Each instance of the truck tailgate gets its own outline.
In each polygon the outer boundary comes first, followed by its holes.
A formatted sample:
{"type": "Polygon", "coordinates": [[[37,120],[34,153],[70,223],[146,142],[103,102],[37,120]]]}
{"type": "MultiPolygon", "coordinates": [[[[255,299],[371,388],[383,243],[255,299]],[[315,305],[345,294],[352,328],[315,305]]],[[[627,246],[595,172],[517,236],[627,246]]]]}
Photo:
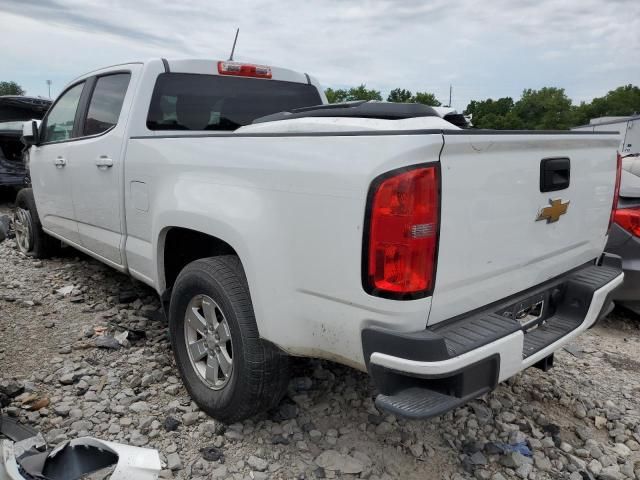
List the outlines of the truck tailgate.
{"type": "Polygon", "coordinates": [[[615,184],[617,135],[549,134],[478,132],[445,132],[443,150],[441,154],[441,222],[435,286],[428,322],[431,325],[487,305],[541,283],[597,258],[605,246],[615,184]],[[556,191],[541,192],[541,160],[550,158],[568,158],[570,165],[569,186],[556,191]],[[537,220],[540,210],[557,202],[555,208],[547,211],[557,221],[537,220]],[[557,216],[563,209],[558,206],[568,203],[566,213],[557,216]]]}

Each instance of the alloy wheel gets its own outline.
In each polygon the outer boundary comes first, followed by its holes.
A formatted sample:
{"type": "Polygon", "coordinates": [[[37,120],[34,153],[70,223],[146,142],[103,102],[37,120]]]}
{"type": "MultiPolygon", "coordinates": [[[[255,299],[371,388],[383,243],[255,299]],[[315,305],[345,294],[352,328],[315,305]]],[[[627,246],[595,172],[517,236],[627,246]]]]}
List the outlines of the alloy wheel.
{"type": "Polygon", "coordinates": [[[188,355],[193,368],[207,386],[214,390],[220,390],[227,385],[231,377],[233,369],[233,356],[230,327],[221,308],[211,297],[204,295],[197,295],[190,301],[185,314],[184,325],[184,334],[188,355]]]}
{"type": "Polygon", "coordinates": [[[25,254],[29,253],[32,247],[32,219],[29,210],[17,207],[14,216],[14,227],[16,242],[20,251],[25,254]]]}

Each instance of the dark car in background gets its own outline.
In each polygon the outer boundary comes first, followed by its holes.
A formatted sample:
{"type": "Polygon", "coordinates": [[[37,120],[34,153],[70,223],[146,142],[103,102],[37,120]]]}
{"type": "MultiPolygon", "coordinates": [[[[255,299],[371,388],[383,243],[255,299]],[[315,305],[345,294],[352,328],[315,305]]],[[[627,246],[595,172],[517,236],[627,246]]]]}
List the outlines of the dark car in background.
{"type": "Polygon", "coordinates": [[[23,122],[34,119],[42,119],[51,104],[50,100],[41,98],[21,96],[0,96],[0,187],[21,187],[28,183],[28,171],[26,163],[23,157],[24,147],[21,141],[23,122]]]}

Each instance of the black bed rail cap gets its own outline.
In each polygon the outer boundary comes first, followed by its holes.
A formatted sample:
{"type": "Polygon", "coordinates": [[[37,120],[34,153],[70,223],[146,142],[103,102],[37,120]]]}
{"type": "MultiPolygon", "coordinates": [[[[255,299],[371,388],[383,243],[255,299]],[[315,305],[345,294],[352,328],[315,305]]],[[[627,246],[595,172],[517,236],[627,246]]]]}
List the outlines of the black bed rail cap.
{"type": "Polygon", "coordinates": [[[258,118],[253,121],[253,124],[282,120],[310,117],[339,117],[362,118],[372,118],[392,120],[404,119],[418,117],[439,117],[438,113],[431,107],[417,103],[402,103],[371,101],[354,101],[349,102],[321,105],[290,110],[269,115],[258,118]]]}

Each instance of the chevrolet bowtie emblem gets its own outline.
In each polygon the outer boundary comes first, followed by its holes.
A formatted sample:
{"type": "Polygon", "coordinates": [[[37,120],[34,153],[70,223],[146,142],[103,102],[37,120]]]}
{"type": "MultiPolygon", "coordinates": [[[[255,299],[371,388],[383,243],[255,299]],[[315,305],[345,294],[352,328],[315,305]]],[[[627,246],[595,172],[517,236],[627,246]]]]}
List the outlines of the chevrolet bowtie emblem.
{"type": "Polygon", "coordinates": [[[535,221],[547,220],[547,223],[552,223],[558,221],[561,215],[563,215],[567,212],[570,202],[562,203],[562,199],[558,199],[554,200],[550,200],[550,206],[548,206],[541,208],[535,221]]]}

